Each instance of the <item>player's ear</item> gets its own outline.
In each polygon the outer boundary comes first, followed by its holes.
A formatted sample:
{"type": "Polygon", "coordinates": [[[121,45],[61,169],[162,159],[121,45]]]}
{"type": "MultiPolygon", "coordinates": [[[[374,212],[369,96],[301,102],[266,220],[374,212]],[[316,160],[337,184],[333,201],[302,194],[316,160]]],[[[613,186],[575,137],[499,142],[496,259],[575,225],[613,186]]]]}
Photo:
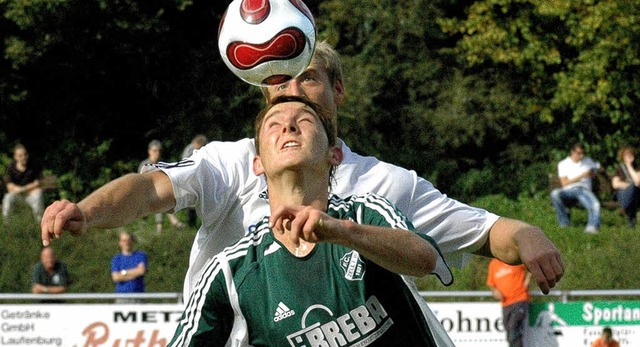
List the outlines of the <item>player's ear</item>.
{"type": "Polygon", "coordinates": [[[344,86],[342,80],[338,79],[337,78],[333,85],[334,94],[337,105],[341,103],[344,97],[344,91],[345,93],[344,86]]]}
{"type": "Polygon", "coordinates": [[[344,155],[342,149],[342,147],[338,145],[335,145],[330,148],[330,164],[333,166],[337,166],[342,162],[344,155]]]}
{"type": "Polygon", "coordinates": [[[259,156],[256,155],[253,160],[253,171],[256,176],[260,176],[261,175],[265,172],[260,159],[259,156]]]}

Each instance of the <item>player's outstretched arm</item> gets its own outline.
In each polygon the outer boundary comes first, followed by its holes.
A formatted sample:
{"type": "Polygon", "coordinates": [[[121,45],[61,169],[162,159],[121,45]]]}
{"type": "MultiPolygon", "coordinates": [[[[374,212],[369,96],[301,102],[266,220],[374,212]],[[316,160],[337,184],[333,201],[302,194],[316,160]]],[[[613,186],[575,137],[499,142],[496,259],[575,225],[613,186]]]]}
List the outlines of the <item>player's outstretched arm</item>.
{"type": "Polygon", "coordinates": [[[294,245],[298,245],[300,239],[310,242],[328,242],[342,245],[355,250],[367,258],[390,271],[400,274],[420,277],[430,274],[435,269],[438,255],[437,250],[426,240],[411,231],[370,225],[359,224],[349,220],[336,219],[317,209],[307,206],[292,207],[288,206],[281,206],[273,212],[270,221],[275,232],[286,233],[294,245]]]}
{"type": "Polygon", "coordinates": [[[152,213],[165,212],[171,209],[175,204],[175,198],[170,180],[162,171],[155,171],[144,174],[129,174],[112,181],[98,189],[77,204],[64,200],[57,201],[48,206],[43,215],[41,226],[41,234],[43,245],[48,245],[55,238],[61,237],[65,230],[74,235],[79,235],[91,229],[108,229],[123,226],[136,219],[152,213]]]}
{"type": "Polygon", "coordinates": [[[538,228],[517,220],[501,217],[490,229],[488,241],[480,252],[483,255],[495,257],[508,264],[524,263],[543,293],[547,294],[560,280],[564,273],[564,264],[557,248],[549,238],[538,228]]]}

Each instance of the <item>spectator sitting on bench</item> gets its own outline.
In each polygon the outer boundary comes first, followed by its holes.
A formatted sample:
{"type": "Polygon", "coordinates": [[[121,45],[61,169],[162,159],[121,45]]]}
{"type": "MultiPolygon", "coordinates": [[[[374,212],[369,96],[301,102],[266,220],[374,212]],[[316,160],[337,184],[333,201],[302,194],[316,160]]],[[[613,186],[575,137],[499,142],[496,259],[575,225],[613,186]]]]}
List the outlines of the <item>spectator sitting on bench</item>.
{"type": "Polygon", "coordinates": [[[2,201],[2,206],[3,222],[7,225],[9,215],[15,203],[19,200],[26,202],[32,209],[35,218],[39,224],[44,210],[44,201],[43,190],[40,183],[41,175],[42,171],[36,163],[29,159],[29,155],[25,146],[21,144],[17,144],[13,150],[13,161],[7,169],[4,179],[6,186],[6,193],[2,201]]]}
{"type": "Polygon", "coordinates": [[[637,221],[637,213],[640,203],[640,173],[636,169],[635,162],[636,148],[627,146],[620,149],[618,155],[620,163],[616,168],[615,174],[612,178],[612,186],[615,190],[617,199],[620,203],[625,213],[629,227],[634,228],[637,221]]]}
{"type": "Polygon", "coordinates": [[[569,206],[577,201],[588,211],[588,221],[584,232],[594,234],[598,233],[601,222],[601,207],[598,199],[592,190],[592,180],[601,166],[591,158],[585,156],[585,151],[582,144],[577,143],[572,146],[569,156],[558,163],[558,176],[562,187],[554,189],[551,193],[551,200],[556,212],[558,222],[561,227],[567,227],[570,223],[570,211],[569,206]]]}

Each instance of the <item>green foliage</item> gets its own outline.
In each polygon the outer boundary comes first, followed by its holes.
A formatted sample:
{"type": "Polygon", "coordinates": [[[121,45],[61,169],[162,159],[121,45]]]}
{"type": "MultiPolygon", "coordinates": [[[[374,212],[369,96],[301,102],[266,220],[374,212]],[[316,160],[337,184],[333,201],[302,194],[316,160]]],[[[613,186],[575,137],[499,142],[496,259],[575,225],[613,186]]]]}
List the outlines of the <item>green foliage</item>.
{"type": "Polygon", "coordinates": [[[556,125],[561,133],[567,132],[573,139],[583,138],[589,143],[600,143],[609,152],[616,149],[622,139],[630,138],[639,124],[636,108],[640,95],[637,91],[640,80],[635,72],[640,64],[640,46],[636,38],[640,30],[640,3],[623,0],[610,0],[590,2],[542,0],[538,1],[489,0],[475,2],[467,8],[465,17],[439,18],[443,31],[460,38],[454,53],[470,68],[498,66],[506,75],[520,75],[525,77],[512,85],[512,90],[518,95],[513,102],[520,103],[527,114],[556,125]]]}
{"type": "MultiPolygon", "coordinates": [[[[522,176],[530,166],[554,162],[554,151],[565,152],[570,142],[584,141],[591,156],[605,163],[622,144],[640,145],[634,132],[640,124],[635,107],[639,102],[638,53],[638,3],[623,0],[585,1],[518,0],[443,1],[329,0],[308,3],[315,15],[319,36],[335,45],[344,60],[346,97],[340,108],[340,135],[357,152],[415,170],[419,175],[430,178],[439,189],[464,198],[502,192],[513,198],[521,188],[529,195],[540,185],[522,176]],[[511,177],[506,183],[491,182],[488,177],[511,177]]],[[[163,140],[165,160],[174,161],[193,135],[201,132],[213,140],[235,140],[251,134],[251,120],[263,103],[260,92],[231,75],[217,53],[216,30],[228,2],[165,0],[143,3],[135,0],[101,1],[60,0],[50,1],[2,0],[0,8],[0,124],[0,146],[7,148],[17,141],[25,143],[33,155],[43,160],[47,169],[61,177],[61,196],[77,199],[107,180],[123,173],[146,156],[144,149],[151,138],[163,140]]]]}
{"type": "Polygon", "coordinates": [[[118,161],[114,162],[109,166],[105,166],[106,159],[110,150],[111,141],[105,141],[95,147],[91,148],[69,148],[74,153],[70,156],[74,159],[66,162],[66,166],[69,171],[58,174],[58,193],[59,197],[73,201],[78,201],[92,191],[112,180],[128,173],[137,172],[138,162],[128,162],[118,161]]]}
{"type": "Polygon", "coordinates": [[[118,163],[138,162],[146,157],[146,143],[155,138],[162,140],[165,146],[165,160],[177,160],[183,148],[196,133],[203,133],[211,139],[237,139],[246,135],[259,106],[259,93],[232,75],[220,60],[215,41],[218,21],[226,6],[225,2],[193,2],[189,0],[166,0],[147,2],[129,0],[107,1],[88,1],[70,0],[40,1],[5,0],[0,2],[0,119],[3,125],[0,133],[9,135],[5,144],[0,136],[0,144],[5,148],[17,141],[24,142],[32,154],[46,163],[46,167],[63,178],[63,193],[70,197],[82,196],[108,177],[116,176],[121,172],[107,172],[95,166],[82,167],[80,163],[87,159],[92,163],[98,159],[87,156],[86,151],[98,154],[102,160],[101,167],[108,167],[118,163]],[[98,147],[109,144],[108,152],[101,152],[98,147]]]}

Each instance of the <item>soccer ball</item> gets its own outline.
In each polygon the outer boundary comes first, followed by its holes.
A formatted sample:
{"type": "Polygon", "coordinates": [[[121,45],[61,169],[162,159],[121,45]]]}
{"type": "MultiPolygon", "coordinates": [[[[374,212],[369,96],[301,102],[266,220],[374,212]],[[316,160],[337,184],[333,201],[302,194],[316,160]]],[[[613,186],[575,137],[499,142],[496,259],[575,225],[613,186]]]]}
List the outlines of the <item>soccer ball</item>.
{"type": "Polygon", "coordinates": [[[311,13],[302,0],[234,0],[229,5],[221,20],[218,32],[218,46],[223,61],[234,74],[246,82],[260,86],[270,86],[283,83],[295,77],[304,71],[311,61],[315,47],[316,37],[315,22],[311,13]]]}

